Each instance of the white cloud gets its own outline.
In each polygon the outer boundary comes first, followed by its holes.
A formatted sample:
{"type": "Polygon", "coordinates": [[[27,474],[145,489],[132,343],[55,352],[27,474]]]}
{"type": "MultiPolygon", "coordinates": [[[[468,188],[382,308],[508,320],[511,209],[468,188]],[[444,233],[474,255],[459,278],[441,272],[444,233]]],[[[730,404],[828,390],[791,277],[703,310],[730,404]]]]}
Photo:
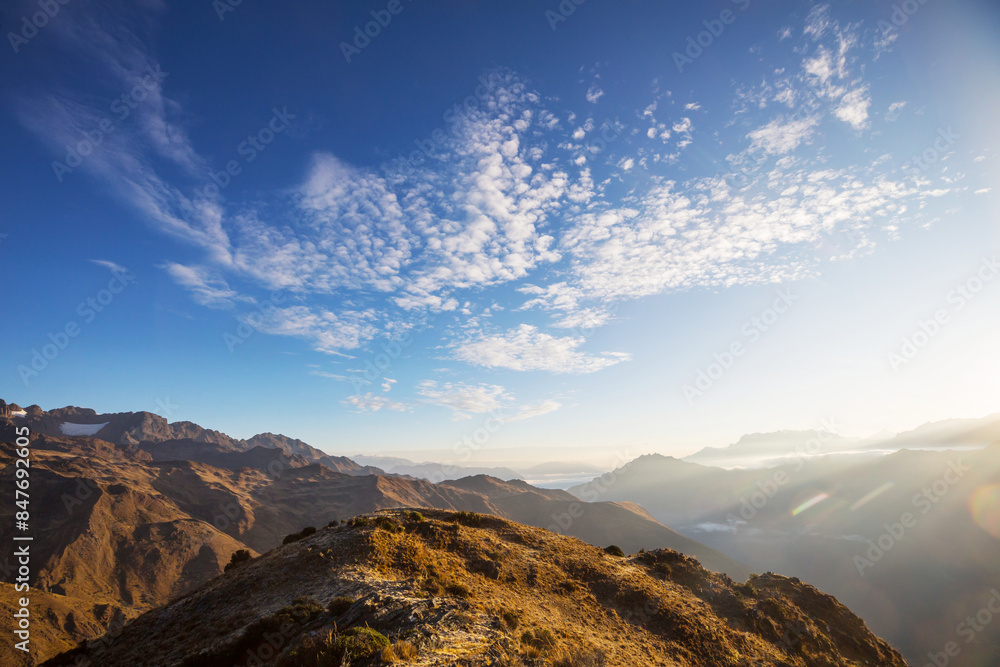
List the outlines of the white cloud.
{"type": "Polygon", "coordinates": [[[829,51],[821,47],[817,51],[816,56],[805,60],[804,67],[806,73],[817,78],[820,83],[826,83],[835,73],[832,57],[829,51]]]}
{"type": "Polygon", "coordinates": [[[505,419],[504,421],[517,421],[532,418],[553,412],[561,408],[563,404],[551,399],[547,399],[535,404],[521,406],[513,416],[505,419]]]}
{"type": "Polygon", "coordinates": [[[689,103],[684,106],[685,110],[699,110],[701,109],[701,105],[697,103],[689,103]]]}
{"type": "Polygon", "coordinates": [[[339,381],[350,381],[350,378],[342,375],[320,370],[312,370],[308,373],[311,375],[322,377],[339,381]]]}
{"type": "Polygon", "coordinates": [[[405,404],[392,401],[386,397],[374,394],[370,392],[362,395],[352,395],[342,400],[341,403],[355,408],[354,412],[360,413],[377,412],[383,409],[400,412],[408,411],[410,408],[405,404]]]}
{"type": "Polygon", "coordinates": [[[252,299],[240,295],[229,287],[228,283],[219,275],[211,272],[202,267],[182,265],[168,262],[162,266],[174,281],[189,291],[195,301],[201,305],[212,308],[231,308],[236,301],[252,301],[252,299]]]}
{"type": "Polygon", "coordinates": [[[887,121],[892,122],[898,119],[900,115],[899,112],[908,105],[906,101],[899,101],[891,104],[885,117],[887,121]]]}
{"type": "Polygon", "coordinates": [[[863,129],[868,126],[868,112],[871,102],[867,88],[860,88],[846,94],[842,99],[841,103],[835,112],[836,116],[841,120],[849,124],[855,129],[863,129]]]}
{"type": "Polygon", "coordinates": [[[534,326],[524,324],[501,335],[482,335],[455,345],[455,358],[470,364],[492,368],[502,368],[519,371],[546,371],[554,373],[592,373],[630,359],[630,354],[615,352],[606,352],[599,355],[589,355],[579,349],[585,341],[582,337],[557,337],[541,332],[534,326]]]}
{"type": "Polygon", "coordinates": [[[298,337],[307,340],[315,350],[323,353],[340,355],[342,349],[355,349],[375,337],[379,330],[371,323],[375,316],[372,311],[362,311],[342,310],[336,313],[323,308],[312,308],[301,305],[280,308],[276,307],[259,310],[244,316],[243,320],[253,328],[267,334],[298,337]]]}
{"type": "MultiPolygon", "coordinates": [[[[846,256],[871,246],[871,231],[904,215],[912,202],[932,193],[878,174],[875,167],[842,170],[791,168],[786,163],[759,174],[769,193],[761,197],[753,188],[735,189],[722,178],[699,179],[682,186],[670,181],[650,190],[627,207],[609,207],[579,215],[562,239],[564,254],[571,260],[572,279],[548,286],[530,288],[531,300],[525,305],[570,314],[584,314],[589,303],[608,303],[701,286],[728,287],[735,285],[779,283],[812,275],[820,258],[846,256]]],[[[502,359],[505,339],[494,339],[470,352],[484,359],[495,349],[502,359]]]]}
{"type": "Polygon", "coordinates": [[[585,182],[570,183],[569,173],[560,169],[541,170],[524,151],[537,131],[537,98],[509,74],[485,111],[476,111],[456,120],[456,129],[438,148],[439,157],[419,166],[389,162],[380,172],[357,169],[330,155],[318,155],[297,200],[303,222],[282,228],[254,218],[243,221],[244,233],[237,239],[236,264],[272,289],[282,287],[327,294],[342,289],[368,289],[392,294],[396,305],[406,309],[454,310],[458,302],[449,294],[456,289],[500,283],[521,278],[540,264],[558,259],[551,249],[555,240],[538,229],[550,212],[556,210],[564,196],[583,202],[592,196],[585,182]]]}
{"type": "Polygon", "coordinates": [[[99,266],[101,266],[116,274],[121,274],[130,273],[128,269],[112,261],[92,259],[89,261],[99,266]]]}
{"type": "Polygon", "coordinates": [[[419,383],[418,392],[424,402],[448,408],[453,411],[453,418],[458,419],[467,419],[473,414],[479,414],[492,412],[500,410],[504,402],[508,401],[510,397],[502,386],[485,384],[443,383],[430,380],[419,383]]]}
{"type": "Polygon", "coordinates": [[[823,37],[833,24],[830,18],[830,5],[826,4],[814,5],[807,18],[804,33],[816,40],[823,37]]]}
{"type": "Polygon", "coordinates": [[[975,193],[977,195],[987,194],[992,191],[992,188],[984,188],[982,189],[976,190],[975,193]]]}
{"type": "MultiPolygon", "coordinates": [[[[871,248],[877,230],[894,230],[919,211],[920,199],[950,191],[892,181],[888,168],[875,165],[828,167],[825,155],[806,154],[828,116],[862,129],[870,122],[868,83],[847,78],[847,66],[859,61],[851,51],[860,43],[855,25],[842,29],[823,5],[811,11],[804,32],[809,41],[793,48],[803,67],[776,71],[738,93],[734,106],[750,147],[729,159],[735,168],[748,165],[746,182],[735,187],[721,175],[671,182],[656,167],[678,161],[694,130],[691,117],[658,123],[656,101],[637,114],[637,126],[617,128],[619,141],[604,155],[578,145],[595,127],[591,118],[581,126],[546,109],[540,96],[509,71],[490,74],[494,92],[473,111],[454,117],[418,164],[399,161],[359,168],[329,153],[316,153],[302,184],[258,209],[192,195],[159,177],[157,160],[187,169],[206,167],[176,122],[182,111],[159,90],[147,116],[137,117],[136,129],[110,134],[105,153],[92,156],[87,167],[131,201],[161,230],[207,251],[202,266],[167,265],[167,271],[200,303],[219,308],[246,298],[229,285],[287,291],[293,304],[245,319],[261,332],[300,337],[318,350],[335,355],[363,346],[380,333],[392,334],[428,313],[447,314],[460,330],[478,333],[450,346],[456,358],[485,367],[589,373],[628,359],[624,353],[585,354],[582,338],[552,336],[526,324],[498,335],[484,335],[477,296],[493,300],[487,289],[517,282],[529,308],[545,309],[556,328],[585,329],[607,324],[616,301],[676,290],[782,281],[812,273],[821,259],[839,258],[871,248]],[[637,163],[649,171],[650,181],[620,194],[606,187],[602,168],[634,169],[637,163]],[[808,110],[809,116],[776,117],[766,112],[772,104],[808,110]],[[643,141],[635,152],[630,136],[677,142],[674,150],[643,141]],[[854,236],[846,249],[834,242],[845,229],[854,236]]],[[[82,95],[29,100],[20,106],[20,120],[58,150],[100,118],[101,109],[88,108],[82,95]]],[[[153,61],[145,51],[111,51],[109,70],[131,72],[153,61]]],[[[597,103],[604,93],[596,84],[587,93],[588,102],[597,103]]]]}
{"type": "Polygon", "coordinates": [[[612,319],[612,314],[604,310],[593,308],[582,308],[573,310],[569,313],[561,318],[553,325],[558,328],[575,329],[593,329],[604,325],[612,319]]]}
{"type": "Polygon", "coordinates": [[[790,121],[786,122],[783,117],[778,117],[763,127],[748,133],[747,138],[751,140],[750,151],[762,151],[771,155],[780,155],[788,153],[799,147],[802,143],[810,140],[819,123],[818,119],[813,117],[790,121]]]}

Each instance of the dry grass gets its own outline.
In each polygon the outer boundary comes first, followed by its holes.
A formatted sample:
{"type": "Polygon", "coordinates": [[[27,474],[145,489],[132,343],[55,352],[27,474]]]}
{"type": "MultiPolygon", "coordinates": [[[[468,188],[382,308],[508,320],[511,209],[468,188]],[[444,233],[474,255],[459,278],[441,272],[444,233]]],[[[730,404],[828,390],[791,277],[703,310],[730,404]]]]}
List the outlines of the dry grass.
{"type": "Polygon", "coordinates": [[[596,667],[668,664],[737,667],[757,663],[802,667],[832,663],[845,666],[886,665],[901,667],[905,663],[843,606],[809,586],[774,575],[755,577],[743,585],[704,569],[694,559],[663,549],[617,558],[579,541],[489,516],[436,511],[389,510],[358,518],[249,561],[186,599],[183,609],[158,611],[139,619],[104,657],[108,666],[135,664],[149,646],[168,645],[189,653],[203,650],[208,629],[250,625],[241,609],[254,609],[254,600],[243,600],[250,592],[292,600],[305,595],[330,602],[326,608],[297,599],[299,624],[283,650],[283,664],[323,665],[335,648],[357,650],[356,664],[382,663],[596,667]],[[791,623],[797,630],[795,646],[783,640],[791,623]]]}
{"type": "Polygon", "coordinates": [[[412,660],[417,657],[419,652],[417,647],[413,644],[404,640],[396,642],[390,646],[383,649],[380,656],[381,660],[386,663],[392,663],[400,661],[412,660]]]}

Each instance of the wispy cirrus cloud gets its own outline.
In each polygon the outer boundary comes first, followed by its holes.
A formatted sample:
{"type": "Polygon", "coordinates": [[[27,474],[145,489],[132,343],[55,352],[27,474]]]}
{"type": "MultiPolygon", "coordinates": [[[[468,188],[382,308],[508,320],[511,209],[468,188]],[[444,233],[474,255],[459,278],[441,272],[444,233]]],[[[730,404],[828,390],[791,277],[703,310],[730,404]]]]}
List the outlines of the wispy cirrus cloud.
{"type": "Polygon", "coordinates": [[[167,261],[162,267],[175,282],[188,290],[196,303],[211,308],[232,308],[237,301],[253,301],[250,297],[244,296],[231,289],[225,279],[218,274],[197,266],[187,266],[167,261]]]}
{"type": "Polygon", "coordinates": [[[113,273],[120,274],[128,272],[128,269],[117,263],[109,260],[104,260],[92,259],[89,261],[96,265],[104,267],[113,273]]]}
{"type": "Polygon", "coordinates": [[[230,248],[219,201],[194,197],[158,174],[159,167],[179,168],[187,177],[208,174],[207,162],[196,152],[183,125],[181,105],[167,95],[164,87],[168,77],[144,42],[155,30],[156,18],[165,7],[158,2],[98,4],[87,0],[80,0],[59,14],[59,21],[52,21],[48,30],[67,61],[88,69],[88,88],[80,89],[78,73],[68,70],[61,84],[52,84],[45,90],[18,94],[12,102],[19,121],[52,150],[54,175],[60,182],[78,170],[94,176],[113,193],[143,213],[147,221],[168,234],[205,249],[212,261],[227,264],[230,248]],[[72,159],[66,147],[79,147],[83,140],[90,143],[72,159]]]}

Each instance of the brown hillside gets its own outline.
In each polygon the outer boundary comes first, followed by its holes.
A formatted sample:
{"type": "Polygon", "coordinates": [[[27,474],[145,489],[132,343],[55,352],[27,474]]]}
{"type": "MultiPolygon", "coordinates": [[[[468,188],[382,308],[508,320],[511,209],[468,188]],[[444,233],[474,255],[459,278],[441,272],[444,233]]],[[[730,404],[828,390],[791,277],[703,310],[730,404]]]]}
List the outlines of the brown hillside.
{"type": "MultiPolygon", "coordinates": [[[[551,526],[555,517],[577,514],[562,531],[602,547],[614,543],[628,549],[670,547],[697,557],[709,566],[742,579],[750,573],[712,549],[679,535],[636,509],[612,503],[584,504],[563,492],[540,490],[522,482],[508,483],[485,477],[442,484],[391,476],[340,474],[319,463],[280,469],[276,474],[255,468],[228,469],[191,461],[151,461],[148,453],[131,445],[113,444],[96,438],[40,436],[32,441],[32,494],[35,512],[46,521],[37,523],[32,586],[38,591],[67,596],[67,604],[84,601],[77,614],[85,619],[95,605],[105,605],[129,618],[172,600],[220,574],[234,552],[244,548],[261,553],[280,545],[285,536],[306,526],[324,527],[332,520],[393,507],[418,506],[489,513],[541,527],[551,526]]],[[[59,648],[96,635],[89,624],[66,624],[53,616],[40,621],[58,641],[36,643],[37,657],[48,658],[59,648]]],[[[0,484],[13,488],[10,454],[0,449],[0,484]]],[[[12,504],[0,508],[0,539],[5,526],[13,525],[12,504]]]]}
{"type": "MultiPolygon", "coordinates": [[[[110,605],[93,603],[82,600],[36,590],[31,590],[30,595],[30,611],[34,618],[31,629],[31,652],[27,654],[14,648],[13,641],[0,641],[0,663],[6,667],[29,667],[37,662],[33,659],[40,655],[53,655],[74,648],[78,642],[73,637],[86,636],[100,637],[109,627],[118,628],[125,619],[110,605]]],[[[18,599],[24,596],[24,592],[17,592],[12,584],[0,582],[0,612],[4,618],[11,619],[14,612],[19,608],[18,599]]]]}
{"type": "Polygon", "coordinates": [[[620,558],[583,542],[501,519],[464,512],[389,510],[351,520],[265,554],[217,578],[179,600],[136,618],[117,638],[58,657],[46,665],[70,665],[83,658],[107,667],[142,665],[149,667],[265,664],[292,665],[341,665],[346,650],[354,665],[383,665],[401,654],[409,665],[607,665],[818,666],[905,665],[897,653],[870,633],[862,622],[833,598],[795,580],[773,575],[752,577],[745,585],[703,569],[692,559],[665,549],[620,558]],[[390,650],[376,644],[382,634],[394,643],[390,650]]]}

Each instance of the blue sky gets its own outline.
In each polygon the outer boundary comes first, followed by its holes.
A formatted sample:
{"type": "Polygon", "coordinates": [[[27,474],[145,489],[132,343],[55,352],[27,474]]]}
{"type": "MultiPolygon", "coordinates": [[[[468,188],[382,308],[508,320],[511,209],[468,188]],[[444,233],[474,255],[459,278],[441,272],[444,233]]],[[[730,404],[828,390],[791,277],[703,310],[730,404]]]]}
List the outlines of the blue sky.
{"type": "Polygon", "coordinates": [[[464,438],[478,442],[472,461],[571,457],[605,463],[651,451],[681,455],[758,431],[819,427],[825,418],[849,436],[904,430],[933,419],[1000,412],[996,257],[1000,10],[987,1],[822,3],[490,2],[239,3],[95,3],[73,0],[48,18],[35,2],[13,3],[4,14],[0,277],[7,289],[1,395],[22,404],[90,406],[102,411],[150,410],[242,436],[280,431],[336,453],[391,452],[453,460],[464,438]]]}

